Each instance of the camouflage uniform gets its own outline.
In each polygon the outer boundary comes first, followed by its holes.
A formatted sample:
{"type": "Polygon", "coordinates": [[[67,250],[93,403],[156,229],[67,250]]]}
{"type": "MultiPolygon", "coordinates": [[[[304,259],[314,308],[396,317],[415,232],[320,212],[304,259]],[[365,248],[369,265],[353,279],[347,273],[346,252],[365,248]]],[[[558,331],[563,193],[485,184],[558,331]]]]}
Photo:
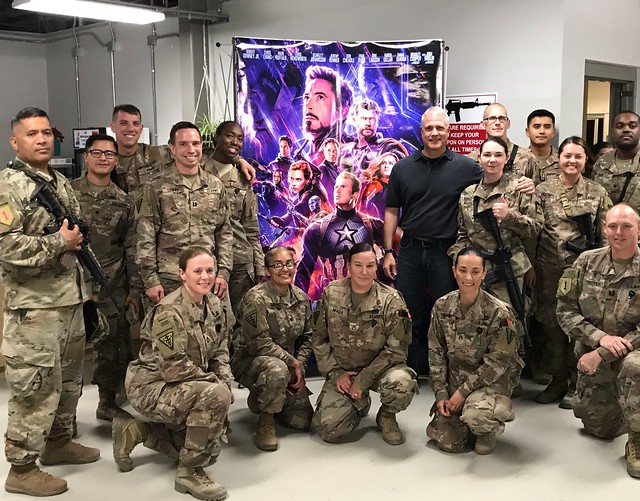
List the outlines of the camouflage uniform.
{"type": "Polygon", "coordinates": [[[232,401],[231,383],[232,379],[228,354],[228,320],[220,301],[212,294],[206,295],[204,306],[195,303],[183,286],[164,298],[146,316],[141,328],[142,345],[138,359],[129,365],[125,382],[126,392],[131,405],[150,421],[145,446],[172,456],[179,455],[180,465],[192,468],[206,466],[219,450],[219,440],[223,432],[228,409],[232,401]]]}
{"type": "Polygon", "coordinates": [[[167,146],[165,145],[155,146],[139,143],[135,154],[131,157],[119,156],[119,162],[116,166],[115,170],[116,182],[121,189],[127,193],[133,194],[157,177],[162,171],[164,167],[173,162],[173,159],[167,146]]]}
{"type": "Polygon", "coordinates": [[[632,160],[625,161],[622,166],[616,165],[616,151],[614,150],[603,155],[594,165],[592,178],[606,189],[610,197],[614,204],[625,202],[632,206],[636,211],[640,211],[640,190],[638,187],[640,180],[640,150],[632,160]],[[621,198],[627,179],[630,179],[629,183],[623,197],[621,198]]]}
{"type": "Polygon", "coordinates": [[[320,435],[326,442],[337,442],[355,429],[368,411],[371,403],[369,395],[370,390],[379,392],[383,408],[392,413],[400,412],[409,406],[417,389],[415,374],[405,363],[411,338],[411,323],[405,303],[401,295],[395,290],[378,282],[374,283],[368,294],[357,308],[353,308],[351,297],[351,280],[347,278],[332,282],[325,288],[314,313],[313,346],[319,369],[326,379],[318,399],[313,424],[320,435]],[[346,371],[359,372],[352,380],[359,385],[363,392],[361,399],[354,400],[336,388],[336,380],[346,371]]]}
{"type": "Polygon", "coordinates": [[[251,187],[250,183],[234,164],[228,167],[210,158],[206,158],[204,169],[218,178],[224,185],[229,203],[229,219],[233,234],[233,267],[229,281],[229,294],[231,305],[235,309],[245,293],[257,283],[257,278],[265,275],[264,264],[264,256],[260,242],[260,231],[257,216],[257,198],[251,187]]]}
{"type": "Polygon", "coordinates": [[[437,401],[432,410],[435,414],[427,429],[427,435],[436,442],[440,448],[449,452],[459,452],[466,446],[470,432],[477,436],[504,432],[504,422],[512,415],[511,393],[518,381],[524,363],[518,354],[521,324],[516,319],[515,313],[509,305],[481,290],[476,301],[466,314],[462,313],[459,291],[454,291],[437,300],[433,308],[429,338],[430,382],[437,401]],[[449,399],[458,390],[465,399],[460,413],[445,417],[437,411],[437,402],[449,399]]]}
{"type": "Polygon", "coordinates": [[[200,168],[199,177],[193,180],[187,180],[173,165],[151,182],[142,187],[142,201],[137,214],[137,236],[136,257],[145,290],[158,285],[162,285],[166,295],[179,287],[181,282],[178,276],[177,256],[190,246],[197,245],[210,249],[217,256],[218,275],[228,282],[233,263],[233,236],[230,223],[227,196],[221,181],[211,174],[200,168]]]}
{"type": "Polygon", "coordinates": [[[231,366],[236,380],[249,389],[251,393],[250,400],[257,403],[253,410],[277,415],[287,425],[297,429],[306,430],[310,427],[313,410],[306,390],[299,396],[289,394],[286,390],[290,380],[292,363],[296,360],[300,362],[304,373],[312,351],[311,340],[311,309],[309,299],[298,287],[290,286],[288,294],[283,294],[277,291],[269,280],[252,288],[243,298],[236,312],[238,321],[234,338],[237,347],[232,358],[231,366]]]}
{"type": "MultiPolygon", "coordinates": [[[[534,253],[537,236],[541,229],[543,220],[541,209],[534,197],[515,190],[517,178],[503,175],[497,185],[488,188],[482,181],[476,185],[469,186],[461,195],[458,213],[458,233],[456,242],[447,252],[453,259],[459,251],[468,246],[472,245],[491,255],[496,249],[495,240],[474,216],[474,199],[478,200],[477,211],[481,212],[488,209],[504,195],[510,210],[506,218],[499,223],[503,244],[511,248],[512,254],[511,263],[515,276],[521,281],[523,276],[532,266],[530,258],[534,253]]],[[[487,288],[489,292],[505,302],[509,302],[509,297],[504,283],[498,282],[487,288]]],[[[492,266],[489,260],[488,274],[492,272],[492,266]]]]}
{"type": "MultiPolygon", "coordinates": [[[[516,180],[523,176],[536,180],[537,175],[536,171],[538,167],[535,156],[526,148],[518,147],[512,168],[509,170],[505,169],[504,174],[516,180]]],[[[469,157],[478,163],[479,163],[480,153],[480,148],[478,148],[467,155],[469,157]]],[[[508,147],[507,160],[509,159],[515,145],[509,140],[505,138],[508,147]]]]}
{"type": "Polygon", "coordinates": [[[551,153],[546,159],[538,159],[533,153],[530,148],[526,149],[535,157],[536,165],[534,172],[533,180],[536,186],[541,183],[556,178],[562,173],[559,164],[559,158],[557,150],[551,146],[551,153]]]}
{"type": "MultiPolygon", "coordinates": [[[[40,204],[29,200],[36,186],[34,181],[22,172],[13,168],[7,168],[0,173],[0,259],[5,292],[4,303],[4,337],[1,350],[6,359],[6,378],[10,393],[8,405],[8,423],[5,438],[5,451],[7,459],[12,465],[25,465],[33,463],[42,451],[47,441],[57,441],[71,438],[72,424],[81,390],[85,338],[82,308],[82,303],[91,298],[90,276],[83,269],[73,251],[66,251],[66,241],[60,233],[45,235],[44,228],[54,224],[54,220],[40,204]]],[[[49,185],[66,209],[73,215],[78,215],[81,210],[67,179],[52,169],[45,175],[16,158],[14,166],[26,169],[49,185]]]]}
{"type": "Polygon", "coordinates": [[[537,192],[544,217],[544,224],[538,244],[536,260],[536,295],[537,303],[536,318],[543,325],[546,341],[545,365],[548,373],[566,381],[568,374],[575,380],[577,363],[567,337],[558,324],[556,314],[557,303],[556,296],[559,281],[563,273],[577,258],[577,254],[567,249],[567,243],[575,241],[578,245],[586,245],[586,238],[581,233],[577,225],[568,218],[572,215],[590,214],[594,222],[596,243],[601,246],[604,242],[603,225],[605,214],[611,208],[612,204],[603,187],[591,180],[581,177],[574,189],[567,191],[559,178],[555,177],[537,186],[537,192]],[[561,203],[566,193],[569,215],[561,203]]]}
{"type": "Polygon", "coordinates": [[[132,359],[130,343],[130,328],[124,314],[126,297],[140,298],[142,286],[135,263],[135,219],[133,203],[130,197],[113,183],[105,187],[95,187],[84,176],[71,182],[80,205],[83,216],[89,227],[92,248],[106,275],[110,277],[109,290],[118,303],[121,314],[109,297],[106,291],[101,291],[98,302],[98,307],[108,320],[110,335],[96,345],[96,359],[94,363],[93,383],[106,390],[116,392],[121,391],[127,366],[132,359]]]}
{"type": "Polygon", "coordinates": [[[576,343],[576,354],[578,358],[596,348],[603,360],[594,375],[588,375],[579,371],[576,390],[576,401],[573,406],[574,415],[581,419],[587,432],[601,438],[614,438],[625,425],[631,432],[640,433],[640,353],[638,349],[640,343],[640,253],[636,253],[631,263],[616,276],[609,246],[582,253],[570,268],[565,271],[559,283],[557,294],[558,303],[557,315],[560,326],[576,343]],[[598,344],[605,334],[624,337],[633,344],[634,350],[620,358],[598,344]]]}

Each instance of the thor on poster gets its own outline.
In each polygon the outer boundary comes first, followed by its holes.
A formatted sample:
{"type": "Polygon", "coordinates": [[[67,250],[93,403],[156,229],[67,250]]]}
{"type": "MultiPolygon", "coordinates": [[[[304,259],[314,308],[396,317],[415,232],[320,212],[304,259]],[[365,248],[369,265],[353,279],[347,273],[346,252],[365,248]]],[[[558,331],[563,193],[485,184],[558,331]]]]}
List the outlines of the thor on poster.
{"type": "Polygon", "coordinates": [[[245,132],[243,156],[253,161],[258,173],[254,189],[258,197],[261,239],[264,250],[280,245],[293,246],[299,263],[295,283],[316,300],[326,284],[347,274],[346,262],[349,250],[355,243],[368,242],[380,251],[383,241],[383,219],[388,179],[396,161],[420,149],[420,117],[429,107],[442,104],[442,40],[383,42],[323,42],[234,38],[234,55],[237,117],[245,132]]]}

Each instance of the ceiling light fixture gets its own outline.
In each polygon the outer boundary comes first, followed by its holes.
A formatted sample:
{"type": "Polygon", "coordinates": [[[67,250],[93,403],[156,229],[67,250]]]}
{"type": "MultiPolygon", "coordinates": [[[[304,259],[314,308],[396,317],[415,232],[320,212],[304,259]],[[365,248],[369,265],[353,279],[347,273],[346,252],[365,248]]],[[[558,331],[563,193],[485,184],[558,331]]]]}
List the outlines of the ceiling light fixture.
{"type": "Polygon", "coordinates": [[[154,10],[115,3],[105,3],[88,0],[13,0],[13,8],[42,13],[107,21],[137,24],[141,25],[162,22],[165,18],[165,14],[154,10]]]}

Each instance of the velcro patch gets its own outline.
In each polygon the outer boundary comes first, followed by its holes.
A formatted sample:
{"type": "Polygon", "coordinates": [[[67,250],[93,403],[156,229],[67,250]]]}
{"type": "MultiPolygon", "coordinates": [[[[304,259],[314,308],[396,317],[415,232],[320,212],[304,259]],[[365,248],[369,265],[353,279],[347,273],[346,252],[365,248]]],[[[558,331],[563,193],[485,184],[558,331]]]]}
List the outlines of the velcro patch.
{"type": "Polygon", "coordinates": [[[563,274],[559,281],[557,291],[557,297],[568,296],[574,289],[576,284],[577,274],[577,270],[573,268],[568,268],[563,274]]]}
{"type": "Polygon", "coordinates": [[[8,227],[12,227],[13,224],[16,218],[14,209],[10,203],[5,203],[0,206],[0,225],[8,227]]]}
{"type": "Polygon", "coordinates": [[[178,341],[179,332],[176,326],[172,315],[168,312],[160,312],[153,320],[152,334],[157,342],[156,345],[161,354],[165,356],[173,354],[179,350],[178,341]]]}

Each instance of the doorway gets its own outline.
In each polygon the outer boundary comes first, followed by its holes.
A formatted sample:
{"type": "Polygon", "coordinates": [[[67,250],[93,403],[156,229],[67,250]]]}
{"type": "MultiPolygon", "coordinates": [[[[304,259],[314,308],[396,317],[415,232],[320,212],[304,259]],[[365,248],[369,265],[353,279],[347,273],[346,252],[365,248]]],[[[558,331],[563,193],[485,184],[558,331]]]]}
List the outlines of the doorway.
{"type": "Polygon", "coordinates": [[[608,140],[609,128],[611,119],[623,110],[633,110],[635,106],[635,95],[637,83],[637,68],[591,61],[585,61],[585,83],[583,119],[583,136],[587,143],[592,146],[600,142],[608,140]]]}

